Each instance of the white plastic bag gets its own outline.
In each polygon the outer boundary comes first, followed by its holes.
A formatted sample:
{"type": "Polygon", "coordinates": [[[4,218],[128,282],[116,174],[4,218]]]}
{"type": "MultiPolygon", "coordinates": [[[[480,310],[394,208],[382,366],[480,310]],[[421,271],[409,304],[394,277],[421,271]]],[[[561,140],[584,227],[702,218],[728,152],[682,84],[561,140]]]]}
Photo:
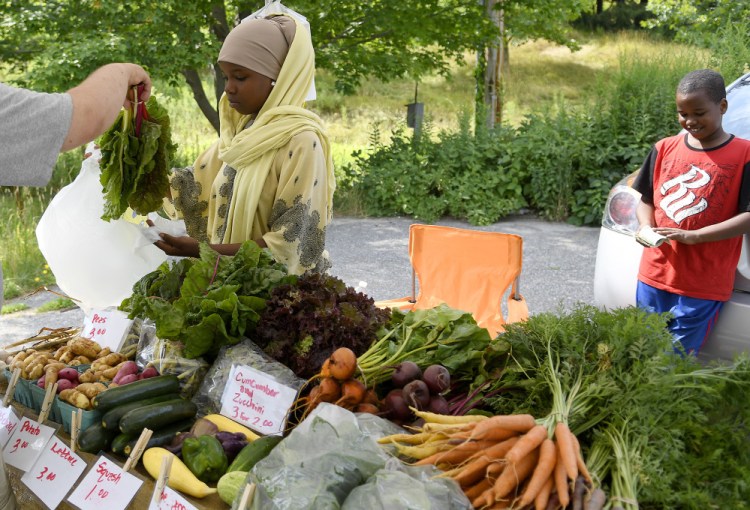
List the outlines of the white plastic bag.
{"type": "Polygon", "coordinates": [[[73,182],[59,191],[46,209],[37,226],[36,233],[39,247],[56,279],[58,285],[68,296],[79,301],[79,306],[87,313],[92,310],[119,306],[122,300],[132,294],[132,286],[144,275],[154,270],[167,258],[166,254],[152,244],[143,242],[143,231],[147,228],[121,219],[108,222],[101,219],[104,204],[99,165],[101,153],[92,143],[85,149],[92,155],[84,160],[80,173],[73,182]]]}

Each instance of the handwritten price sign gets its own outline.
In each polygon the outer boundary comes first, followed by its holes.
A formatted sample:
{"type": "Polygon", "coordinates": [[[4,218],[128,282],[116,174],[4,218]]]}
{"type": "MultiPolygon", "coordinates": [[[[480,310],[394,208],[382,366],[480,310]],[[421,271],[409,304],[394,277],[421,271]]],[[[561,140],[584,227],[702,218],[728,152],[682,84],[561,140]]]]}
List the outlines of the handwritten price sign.
{"type": "Polygon", "coordinates": [[[188,502],[175,491],[168,487],[165,487],[160,499],[157,503],[152,499],[151,503],[148,510],[196,510],[196,507],[188,502]]]}
{"type": "Polygon", "coordinates": [[[83,480],[69,497],[68,501],[82,510],[124,510],[128,505],[142,485],[142,481],[136,477],[126,472],[118,465],[104,456],[100,456],[95,462],[83,480]]]}
{"type": "Polygon", "coordinates": [[[12,407],[0,407],[0,447],[4,447],[20,423],[20,419],[15,412],[12,407]]]}
{"type": "Polygon", "coordinates": [[[247,426],[262,434],[278,434],[283,432],[289,410],[296,399],[297,391],[280,383],[273,377],[247,366],[241,365],[233,365],[222,398],[221,414],[247,426]]]}
{"type": "Polygon", "coordinates": [[[31,469],[22,476],[21,481],[49,508],[56,508],[85,469],[86,465],[85,461],[73,452],[64,444],[56,438],[48,442],[47,446],[31,469]]]}
{"type": "Polygon", "coordinates": [[[114,352],[118,351],[125,336],[132,324],[132,320],[128,319],[126,314],[118,310],[114,309],[112,310],[96,310],[90,313],[85,317],[83,327],[81,331],[81,336],[88,338],[97,342],[101,347],[108,347],[114,352]]]}
{"type": "Polygon", "coordinates": [[[27,418],[23,418],[3,450],[3,457],[6,463],[23,471],[29,471],[39,457],[52,436],[54,435],[54,429],[27,418]]]}

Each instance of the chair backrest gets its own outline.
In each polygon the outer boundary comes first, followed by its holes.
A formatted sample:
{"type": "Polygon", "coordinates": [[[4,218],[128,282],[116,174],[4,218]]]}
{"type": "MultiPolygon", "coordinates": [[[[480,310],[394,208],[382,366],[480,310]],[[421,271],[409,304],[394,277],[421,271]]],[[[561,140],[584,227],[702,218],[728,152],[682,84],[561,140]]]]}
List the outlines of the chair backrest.
{"type": "Polygon", "coordinates": [[[442,226],[414,224],[410,226],[409,243],[409,253],[413,269],[419,281],[419,290],[414,307],[420,309],[430,308],[445,303],[454,308],[471,312],[479,325],[488,328],[492,333],[502,329],[503,320],[502,309],[502,299],[508,288],[515,295],[515,286],[522,270],[522,237],[512,234],[471,230],[442,226]]]}

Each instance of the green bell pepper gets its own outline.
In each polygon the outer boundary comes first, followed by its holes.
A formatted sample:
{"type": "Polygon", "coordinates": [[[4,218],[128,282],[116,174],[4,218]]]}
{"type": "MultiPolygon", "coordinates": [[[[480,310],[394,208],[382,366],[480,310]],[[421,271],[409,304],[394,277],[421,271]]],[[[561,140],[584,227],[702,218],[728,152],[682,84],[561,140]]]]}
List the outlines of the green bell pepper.
{"type": "Polygon", "coordinates": [[[203,435],[196,438],[188,438],[184,440],[182,447],[182,458],[185,464],[192,473],[200,480],[206,483],[215,482],[225,473],[228,467],[228,459],[219,440],[213,436],[207,435],[203,435]]]}

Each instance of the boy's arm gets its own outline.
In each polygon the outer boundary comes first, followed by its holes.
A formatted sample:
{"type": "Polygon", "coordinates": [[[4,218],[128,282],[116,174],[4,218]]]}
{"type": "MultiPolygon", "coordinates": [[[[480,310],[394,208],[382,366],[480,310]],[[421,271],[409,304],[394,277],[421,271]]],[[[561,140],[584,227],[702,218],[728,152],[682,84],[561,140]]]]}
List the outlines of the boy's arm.
{"type": "Polygon", "coordinates": [[[655,223],[654,216],[654,206],[645,202],[641,199],[636,210],[636,217],[638,221],[639,225],[639,230],[647,226],[653,227],[655,223]]]}
{"type": "MultiPolygon", "coordinates": [[[[750,232],[750,212],[743,212],[722,222],[695,230],[685,230],[673,228],[661,227],[654,228],[654,231],[665,236],[671,240],[675,240],[685,244],[696,244],[700,243],[718,241],[738,236],[750,232]]],[[[642,217],[637,213],[640,222],[642,217]]]]}

